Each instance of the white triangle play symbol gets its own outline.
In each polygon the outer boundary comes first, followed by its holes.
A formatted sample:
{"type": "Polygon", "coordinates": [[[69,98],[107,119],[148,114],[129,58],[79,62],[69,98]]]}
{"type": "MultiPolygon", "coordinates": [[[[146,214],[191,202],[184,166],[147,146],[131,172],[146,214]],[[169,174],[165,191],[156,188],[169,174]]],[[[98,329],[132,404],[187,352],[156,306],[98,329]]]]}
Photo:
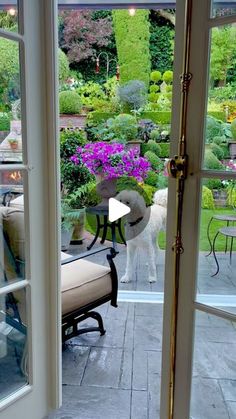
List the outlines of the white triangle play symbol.
{"type": "Polygon", "coordinates": [[[113,222],[117,220],[130,212],[131,210],[128,206],[122,203],[114,198],[110,198],[109,201],[109,209],[108,218],[110,222],[113,222]]]}

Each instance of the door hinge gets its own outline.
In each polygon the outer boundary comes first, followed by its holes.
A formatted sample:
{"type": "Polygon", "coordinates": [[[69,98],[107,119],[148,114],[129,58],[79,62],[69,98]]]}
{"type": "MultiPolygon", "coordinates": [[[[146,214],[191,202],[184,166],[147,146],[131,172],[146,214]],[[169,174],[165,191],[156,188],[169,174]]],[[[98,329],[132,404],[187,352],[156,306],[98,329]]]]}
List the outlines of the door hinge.
{"type": "Polygon", "coordinates": [[[167,166],[168,174],[173,178],[186,179],[187,175],[187,166],[188,159],[187,155],[181,156],[177,156],[177,155],[173,158],[169,159],[167,166]]]}

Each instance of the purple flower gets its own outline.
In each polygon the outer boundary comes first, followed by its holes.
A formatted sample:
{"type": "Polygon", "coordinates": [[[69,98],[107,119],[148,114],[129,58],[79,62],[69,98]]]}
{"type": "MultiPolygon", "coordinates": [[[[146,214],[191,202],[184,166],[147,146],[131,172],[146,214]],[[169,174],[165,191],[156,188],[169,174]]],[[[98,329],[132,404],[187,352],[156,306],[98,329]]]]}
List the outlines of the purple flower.
{"type": "Polygon", "coordinates": [[[94,143],[89,143],[82,147],[77,147],[76,154],[71,157],[71,161],[75,164],[79,164],[81,161],[93,175],[104,175],[107,179],[116,178],[123,176],[130,176],[135,177],[138,181],[142,181],[146,177],[148,172],[150,169],[150,163],[144,158],[139,156],[139,152],[138,149],[134,149],[126,150],[123,144],[115,143],[98,142],[94,143]]]}

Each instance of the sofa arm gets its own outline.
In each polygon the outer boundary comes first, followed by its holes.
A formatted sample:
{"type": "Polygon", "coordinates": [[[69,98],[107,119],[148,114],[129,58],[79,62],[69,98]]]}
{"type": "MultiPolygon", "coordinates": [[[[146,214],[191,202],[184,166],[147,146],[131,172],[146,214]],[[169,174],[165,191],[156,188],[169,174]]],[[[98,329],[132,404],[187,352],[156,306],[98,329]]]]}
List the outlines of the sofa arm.
{"type": "Polygon", "coordinates": [[[105,248],[100,248],[85,252],[75,256],[71,256],[61,261],[61,265],[63,265],[71,263],[76,261],[93,255],[98,253],[105,252],[103,251],[108,252],[106,256],[110,267],[111,273],[112,290],[111,301],[111,305],[115,307],[117,307],[117,302],[118,284],[118,280],[116,268],[113,260],[117,254],[113,247],[107,247],[105,248]]]}

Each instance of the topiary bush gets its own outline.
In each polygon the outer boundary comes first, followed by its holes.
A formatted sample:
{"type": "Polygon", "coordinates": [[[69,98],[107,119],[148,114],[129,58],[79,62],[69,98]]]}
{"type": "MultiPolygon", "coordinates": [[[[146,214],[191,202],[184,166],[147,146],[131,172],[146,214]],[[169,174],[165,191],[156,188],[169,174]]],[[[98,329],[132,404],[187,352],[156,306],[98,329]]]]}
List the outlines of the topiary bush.
{"type": "Polygon", "coordinates": [[[167,84],[171,84],[173,81],[173,71],[169,70],[168,70],[166,71],[165,71],[162,77],[163,81],[167,84]]]}
{"type": "Polygon", "coordinates": [[[150,75],[150,79],[152,82],[157,83],[162,80],[162,75],[160,71],[154,70],[156,71],[152,71],[150,75]]]}
{"type": "Polygon", "coordinates": [[[81,110],[81,106],[82,107],[79,95],[74,91],[63,91],[59,93],[59,103],[60,113],[63,114],[79,114],[81,110]]]}
{"type": "Polygon", "coordinates": [[[217,157],[218,160],[222,160],[224,157],[224,150],[218,145],[214,143],[212,143],[210,150],[211,150],[213,154],[217,157]]]}
{"type": "Polygon", "coordinates": [[[65,82],[68,78],[70,74],[69,63],[69,62],[65,53],[59,48],[58,49],[58,55],[59,73],[59,82],[61,83],[65,82]]]}
{"type": "Polygon", "coordinates": [[[147,143],[147,151],[151,151],[157,155],[158,157],[160,154],[161,150],[159,144],[158,144],[153,140],[149,140],[147,143]]]}
{"type": "Polygon", "coordinates": [[[149,81],[149,76],[151,69],[151,64],[149,46],[150,33],[149,30],[149,10],[136,10],[135,16],[130,16],[128,9],[124,10],[113,10],[112,15],[118,59],[120,67],[120,81],[122,85],[131,80],[139,80],[145,83],[146,89],[148,89],[149,81]]]}
{"type": "Polygon", "coordinates": [[[236,206],[236,191],[234,183],[233,185],[229,186],[227,189],[227,205],[232,207],[235,208],[236,206]]]}
{"type": "Polygon", "coordinates": [[[150,136],[151,140],[156,141],[158,141],[160,138],[160,133],[158,129],[154,129],[150,134],[150,136]]]}
{"type": "Polygon", "coordinates": [[[204,167],[205,169],[214,170],[221,170],[225,167],[223,165],[218,159],[212,152],[211,150],[206,150],[205,154],[204,163],[204,167]]]}
{"type": "Polygon", "coordinates": [[[144,157],[150,162],[152,169],[160,171],[163,165],[161,159],[152,151],[147,151],[146,153],[145,151],[144,157]]]}
{"type": "Polygon", "coordinates": [[[214,201],[212,192],[208,187],[204,186],[203,185],[202,192],[202,200],[201,205],[202,209],[215,209],[214,201]]]}

